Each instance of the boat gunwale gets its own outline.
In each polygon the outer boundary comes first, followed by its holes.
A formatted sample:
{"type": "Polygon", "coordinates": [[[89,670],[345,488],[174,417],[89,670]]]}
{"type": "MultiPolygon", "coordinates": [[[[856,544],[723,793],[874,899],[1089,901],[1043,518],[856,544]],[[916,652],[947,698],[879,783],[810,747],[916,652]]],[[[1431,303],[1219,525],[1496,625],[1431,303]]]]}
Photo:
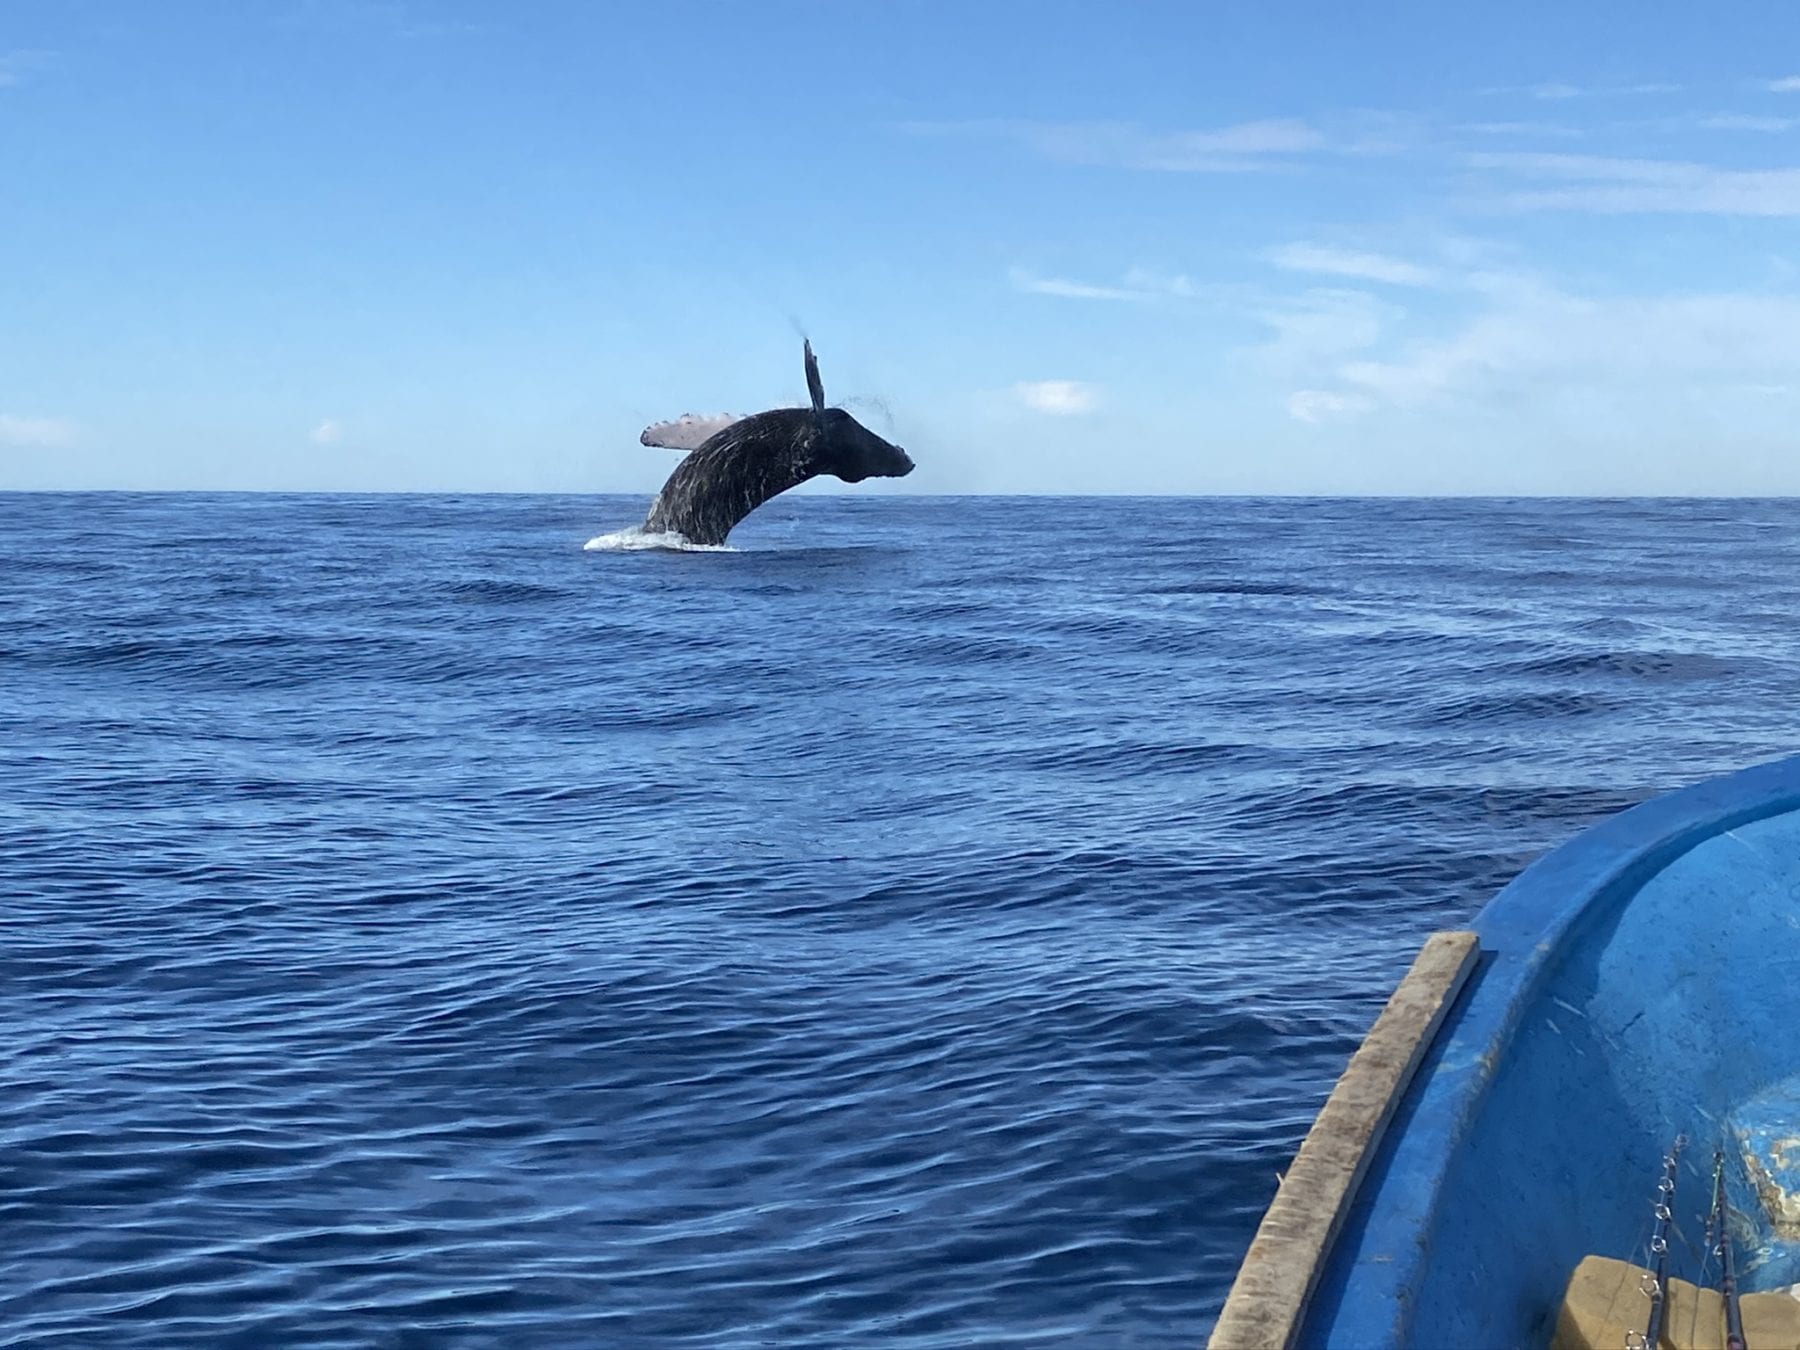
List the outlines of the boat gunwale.
{"type": "Polygon", "coordinates": [[[1595,824],[1533,862],[1490,900],[1469,925],[1481,938],[1482,967],[1429,1052],[1432,1060],[1413,1082],[1402,1108],[1405,1117],[1382,1141],[1353,1203],[1367,1206],[1366,1218],[1348,1225],[1320,1260],[1320,1288],[1328,1271],[1346,1260],[1357,1264],[1328,1308],[1313,1302],[1298,1344],[1405,1345],[1429,1261],[1443,1184],[1523,1019],[1579,931],[1616,913],[1652,878],[1693,849],[1742,825],[1800,810],[1800,754],[1657,795],[1595,824]]]}

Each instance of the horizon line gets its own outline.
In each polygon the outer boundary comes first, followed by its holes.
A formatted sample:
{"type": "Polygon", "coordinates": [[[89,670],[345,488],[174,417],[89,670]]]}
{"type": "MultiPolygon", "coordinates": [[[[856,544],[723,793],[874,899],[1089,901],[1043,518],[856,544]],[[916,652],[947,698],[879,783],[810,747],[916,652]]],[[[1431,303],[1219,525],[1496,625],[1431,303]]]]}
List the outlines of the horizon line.
{"type": "MultiPolygon", "coordinates": [[[[808,494],[863,503],[959,499],[992,500],[1257,500],[1324,501],[1777,501],[1800,500],[1800,492],[1654,493],[1625,492],[1275,492],[1233,491],[1205,492],[1018,492],[959,492],[862,494],[841,492],[808,494]]],[[[197,488],[18,488],[0,487],[0,496],[372,497],[521,497],[637,500],[656,496],[655,491],[642,492],[566,490],[479,489],[197,488]]]]}

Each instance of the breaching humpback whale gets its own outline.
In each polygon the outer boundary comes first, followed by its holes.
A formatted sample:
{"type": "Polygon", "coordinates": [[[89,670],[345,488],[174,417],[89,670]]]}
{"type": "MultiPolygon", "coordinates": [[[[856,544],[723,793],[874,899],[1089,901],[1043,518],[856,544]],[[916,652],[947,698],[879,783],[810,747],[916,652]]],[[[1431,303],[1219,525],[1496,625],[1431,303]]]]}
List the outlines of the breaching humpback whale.
{"type": "Polygon", "coordinates": [[[852,484],[869,477],[902,477],[915,467],[905,451],[871,432],[842,408],[827,408],[817,362],[808,341],[803,346],[811,408],[781,408],[743,417],[689,415],[651,426],[640,434],[642,444],[690,451],[652,503],[643,533],[678,533],[694,544],[719,545],[741,519],[772,497],[818,475],[830,475],[852,484]]]}

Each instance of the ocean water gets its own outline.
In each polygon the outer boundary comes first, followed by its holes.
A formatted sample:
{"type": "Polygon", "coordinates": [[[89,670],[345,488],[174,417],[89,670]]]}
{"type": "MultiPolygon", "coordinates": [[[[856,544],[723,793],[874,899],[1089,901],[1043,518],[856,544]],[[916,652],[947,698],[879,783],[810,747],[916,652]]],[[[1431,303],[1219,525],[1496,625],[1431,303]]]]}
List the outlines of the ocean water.
{"type": "Polygon", "coordinates": [[[1333,1079],[1426,933],[1461,922],[1534,855],[1650,793],[1794,750],[1800,672],[1800,502],[942,499],[805,495],[771,502],[715,553],[582,548],[643,515],[628,498],[0,495],[0,1346],[1191,1347],[1204,1338],[1264,1204],[1333,1079]]]}

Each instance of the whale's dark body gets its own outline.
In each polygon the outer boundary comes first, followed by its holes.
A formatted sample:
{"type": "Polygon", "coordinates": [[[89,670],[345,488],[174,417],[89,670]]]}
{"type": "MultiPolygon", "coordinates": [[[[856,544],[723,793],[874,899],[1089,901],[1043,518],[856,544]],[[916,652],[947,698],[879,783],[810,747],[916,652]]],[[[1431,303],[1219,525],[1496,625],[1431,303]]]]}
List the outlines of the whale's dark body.
{"type": "MultiPolygon", "coordinates": [[[[871,477],[901,477],[915,467],[905,451],[874,434],[843,409],[825,407],[817,366],[808,343],[804,351],[812,407],[775,409],[730,422],[693,449],[666,482],[651,508],[642,530],[647,533],[676,533],[697,544],[721,545],[736,524],[768,499],[818,475],[830,475],[852,483],[871,477]]],[[[677,425],[672,423],[648,429],[640,439],[646,444],[680,444],[678,439],[658,439],[658,431],[677,425]]]]}

